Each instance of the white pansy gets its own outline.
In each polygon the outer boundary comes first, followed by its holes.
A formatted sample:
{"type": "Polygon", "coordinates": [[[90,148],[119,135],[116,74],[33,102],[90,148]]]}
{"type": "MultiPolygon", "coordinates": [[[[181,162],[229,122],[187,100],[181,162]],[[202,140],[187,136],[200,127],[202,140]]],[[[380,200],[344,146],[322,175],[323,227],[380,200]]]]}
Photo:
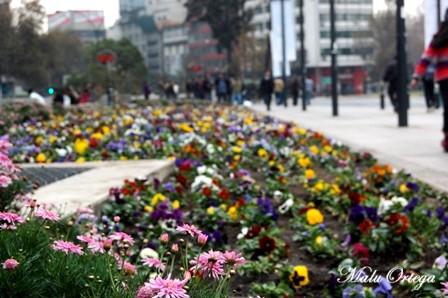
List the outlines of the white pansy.
{"type": "Polygon", "coordinates": [[[158,253],[154,250],[150,248],[145,248],[141,250],[139,255],[141,259],[148,258],[154,258],[158,259],[159,257],[158,253]]]}
{"type": "Polygon", "coordinates": [[[284,194],[280,191],[278,190],[274,192],[273,196],[275,200],[279,200],[282,199],[283,195],[284,194]]]}
{"type": "Polygon", "coordinates": [[[67,154],[68,153],[66,149],[60,148],[56,148],[58,149],[55,149],[57,153],[60,157],[65,157],[67,154]]]}
{"type": "Polygon", "coordinates": [[[394,203],[392,201],[382,198],[381,197],[380,202],[378,209],[378,214],[381,215],[385,214],[393,205],[394,203]]]}
{"type": "Polygon", "coordinates": [[[294,204],[294,200],[291,198],[290,198],[282,204],[279,208],[280,209],[278,209],[281,214],[284,214],[290,210],[290,209],[294,204]]]}
{"type": "Polygon", "coordinates": [[[243,227],[241,231],[237,236],[237,239],[241,239],[245,237],[247,234],[249,230],[247,227],[243,227]]]}
{"type": "Polygon", "coordinates": [[[401,197],[393,197],[392,200],[391,200],[394,205],[398,204],[402,206],[400,207],[404,207],[407,206],[408,202],[405,198],[401,197]]]}

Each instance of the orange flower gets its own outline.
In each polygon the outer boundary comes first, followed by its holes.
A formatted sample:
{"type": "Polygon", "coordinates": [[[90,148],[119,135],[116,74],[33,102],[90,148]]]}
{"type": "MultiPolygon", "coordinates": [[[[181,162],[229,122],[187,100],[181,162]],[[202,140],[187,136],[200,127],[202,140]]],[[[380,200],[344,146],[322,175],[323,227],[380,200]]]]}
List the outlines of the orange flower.
{"type": "Polygon", "coordinates": [[[395,233],[398,235],[405,233],[409,228],[410,227],[410,223],[408,218],[405,214],[393,213],[395,214],[391,214],[387,221],[387,223],[391,226],[395,226],[395,233]]]}

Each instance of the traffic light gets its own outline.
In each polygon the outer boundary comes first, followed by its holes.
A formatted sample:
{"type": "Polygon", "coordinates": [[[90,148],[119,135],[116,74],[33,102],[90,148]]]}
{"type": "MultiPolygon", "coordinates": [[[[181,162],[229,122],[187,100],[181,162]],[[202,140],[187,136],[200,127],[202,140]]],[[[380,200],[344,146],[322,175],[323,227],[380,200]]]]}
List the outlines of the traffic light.
{"type": "Polygon", "coordinates": [[[54,95],[55,91],[55,89],[51,87],[49,88],[48,89],[48,94],[50,95],[54,95]]]}

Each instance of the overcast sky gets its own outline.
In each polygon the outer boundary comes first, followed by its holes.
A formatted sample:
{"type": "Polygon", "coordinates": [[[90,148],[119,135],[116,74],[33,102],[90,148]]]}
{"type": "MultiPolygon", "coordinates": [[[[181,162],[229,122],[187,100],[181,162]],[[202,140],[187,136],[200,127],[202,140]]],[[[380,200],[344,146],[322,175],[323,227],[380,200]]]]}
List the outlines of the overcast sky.
{"type": "MultiPolygon", "coordinates": [[[[47,10],[47,14],[60,10],[102,10],[105,12],[106,22],[106,26],[110,26],[116,21],[119,16],[119,7],[118,0],[41,0],[41,2],[47,10]]],[[[410,14],[416,14],[420,8],[421,10],[425,0],[411,0],[406,2],[406,12],[410,14]]],[[[384,0],[374,0],[374,9],[377,10],[381,9],[385,7],[384,0]]],[[[13,5],[17,5],[20,4],[20,0],[13,0],[13,5]]]]}

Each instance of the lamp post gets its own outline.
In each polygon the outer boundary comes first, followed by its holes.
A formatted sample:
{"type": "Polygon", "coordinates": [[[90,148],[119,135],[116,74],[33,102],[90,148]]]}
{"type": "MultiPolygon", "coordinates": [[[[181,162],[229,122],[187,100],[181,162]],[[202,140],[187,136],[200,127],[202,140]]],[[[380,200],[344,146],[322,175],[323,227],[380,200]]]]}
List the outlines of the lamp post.
{"type": "Polygon", "coordinates": [[[437,22],[439,28],[441,24],[441,0],[436,0],[437,2],[437,22]]]}
{"type": "Polygon", "coordinates": [[[398,98],[398,121],[399,127],[408,127],[408,119],[409,97],[407,83],[408,85],[408,79],[407,62],[406,51],[405,44],[406,46],[405,27],[405,21],[403,13],[404,0],[397,0],[396,24],[397,40],[397,59],[398,81],[398,90],[397,94],[398,98]]]}
{"type": "Polygon", "coordinates": [[[284,1],[286,0],[280,0],[281,6],[281,21],[282,41],[282,79],[284,84],[283,97],[285,108],[287,105],[287,100],[286,95],[287,97],[286,86],[286,38],[285,17],[285,8],[284,1]]]}
{"type": "Polygon", "coordinates": [[[331,48],[331,61],[332,95],[332,112],[335,117],[339,115],[338,98],[338,80],[337,57],[336,33],[336,19],[335,4],[335,0],[330,0],[330,14],[331,48]]]}
{"type": "Polygon", "coordinates": [[[304,28],[304,0],[299,0],[299,11],[300,33],[300,62],[301,82],[300,87],[301,85],[302,101],[302,110],[305,111],[307,110],[306,93],[306,67],[305,62],[306,64],[305,57],[305,42],[304,33],[305,35],[304,28]]]}

